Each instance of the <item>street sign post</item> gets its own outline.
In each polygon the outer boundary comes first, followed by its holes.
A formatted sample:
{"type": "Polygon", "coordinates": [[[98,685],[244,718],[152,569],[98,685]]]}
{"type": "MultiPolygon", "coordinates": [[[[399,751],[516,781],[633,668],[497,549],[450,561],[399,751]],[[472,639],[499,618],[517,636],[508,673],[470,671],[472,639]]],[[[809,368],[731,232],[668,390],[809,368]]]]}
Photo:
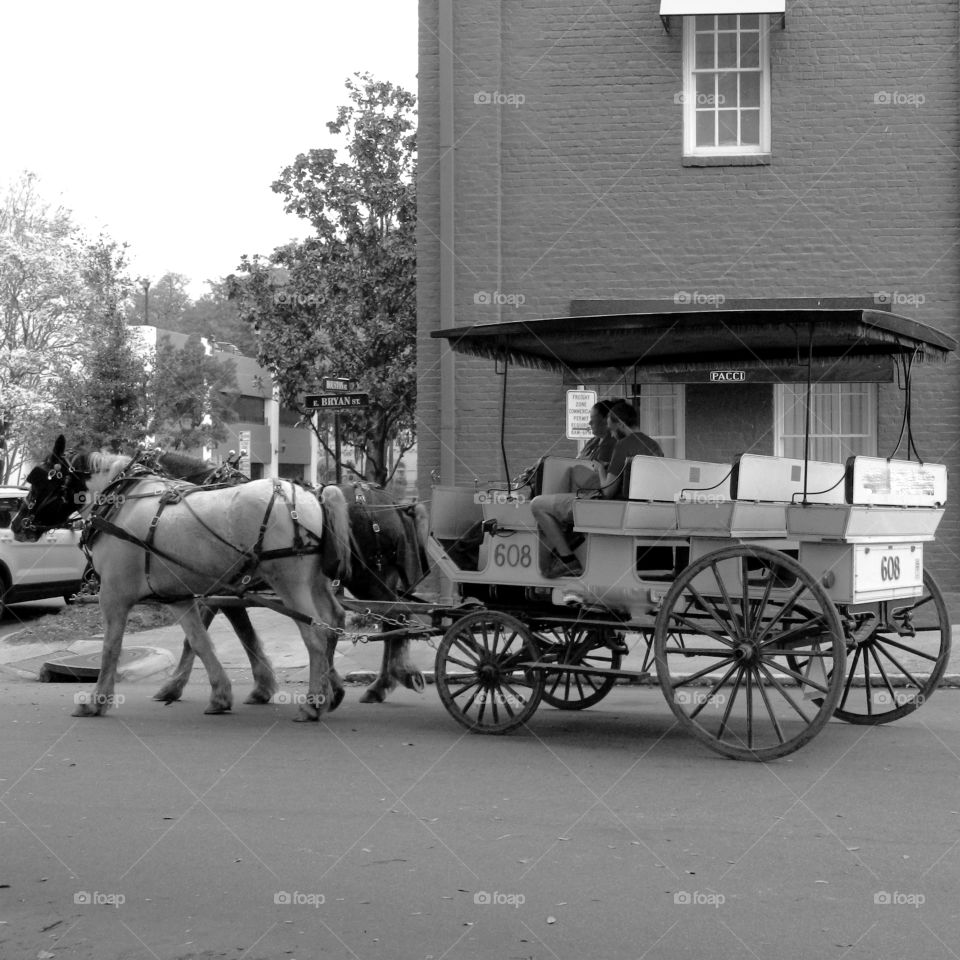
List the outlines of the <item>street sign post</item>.
{"type": "Polygon", "coordinates": [[[353,379],[341,378],[324,378],[322,381],[322,389],[326,391],[337,391],[342,392],[355,391],[357,388],[357,381],[353,379]]]}
{"type": "MultiPolygon", "coordinates": [[[[356,410],[370,405],[368,393],[336,392],[323,394],[305,395],[304,406],[308,409],[332,412],[334,416],[334,445],[336,465],[336,481],[339,485],[342,481],[340,426],[340,410],[356,410]]],[[[347,391],[355,389],[357,381],[338,378],[325,378],[322,385],[325,390],[347,391]]]]}
{"type": "Polygon", "coordinates": [[[369,395],[365,393],[333,393],[327,394],[305,395],[304,404],[307,409],[332,410],[361,408],[369,405],[369,395]]]}

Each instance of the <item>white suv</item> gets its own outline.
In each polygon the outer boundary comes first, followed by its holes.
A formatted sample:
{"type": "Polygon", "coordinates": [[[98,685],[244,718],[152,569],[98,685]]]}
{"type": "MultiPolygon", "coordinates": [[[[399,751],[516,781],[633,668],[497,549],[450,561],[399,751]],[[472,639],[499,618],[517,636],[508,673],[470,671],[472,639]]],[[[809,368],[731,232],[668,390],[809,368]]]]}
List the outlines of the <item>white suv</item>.
{"type": "Polygon", "coordinates": [[[16,542],[10,528],[11,522],[28,491],[16,486],[0,486],[0,616],[8,603],[60,597],[68,600],[79,590],[86,561],[85,555],[79,548],[80,531],[72,528],[52,530],[44,534],[35,542],[16,542]]]}

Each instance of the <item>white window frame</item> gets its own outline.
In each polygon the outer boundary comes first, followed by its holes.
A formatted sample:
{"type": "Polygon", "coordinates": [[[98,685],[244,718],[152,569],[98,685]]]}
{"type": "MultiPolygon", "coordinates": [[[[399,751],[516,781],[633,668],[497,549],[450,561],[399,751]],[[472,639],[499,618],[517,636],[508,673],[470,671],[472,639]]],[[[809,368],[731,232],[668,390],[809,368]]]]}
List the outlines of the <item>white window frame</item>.
{"type": "Polygon", "coordinates": [[[759,31],[760,47],[759,56],[760,92],[759,145],[698,146],[696,142],[697,119],[696,54],[696,16],[683,17],[683,151],[685,156],[702,157],[767,156],[771,150],[771,103],[770,84],[769,15],[759,14],[759,31]]]}
{"type": "Polygon", "coordinates": [[[639,429],[663,446],[664,441],[669,439],[675,443],[675,457],[681,459],[685,457],[685,425],[686,421],[685,400],[685,387],[681,384],[659,383],[646,383],[638,386],[639,395],[633,398],[635,404],[638,408],[640,416],[639,429]],[[644,402],[654,392],[663,395],[672,395],[674,401],[675,419],[672,432],[664,432],[662,424],[656,424],[652,422],[649,411],[649,405],[644,402]]]}
{"type": "MultiPolygon", "coordinates": [[[[849,437],[854,436],[866,438],[862,454],[869,456],[877,456],[878,432],[878,392],[876,383],[826,383],[813,385],[813,389],[824,388],[838,388],[836,398],[840,399],[844,387],[867,387],[868,408],[867,417],[868,421],[866,433],[829,433],[817,430],[816,425],[811,426],[811,437],[849,437]]],[[[784,431],[786,407],[785,384],[776,384],[775,389],[775,414],[774,423],[776,456],[786,456],[785,443],[788,438],[784,431]]],[[[806,384],[790,384],[805,391],[806,384]]],[[[801,434],[789,434],[790,439],[801,434]]],[[[821,459],[812,454],[810,459],[821,459]]]]}

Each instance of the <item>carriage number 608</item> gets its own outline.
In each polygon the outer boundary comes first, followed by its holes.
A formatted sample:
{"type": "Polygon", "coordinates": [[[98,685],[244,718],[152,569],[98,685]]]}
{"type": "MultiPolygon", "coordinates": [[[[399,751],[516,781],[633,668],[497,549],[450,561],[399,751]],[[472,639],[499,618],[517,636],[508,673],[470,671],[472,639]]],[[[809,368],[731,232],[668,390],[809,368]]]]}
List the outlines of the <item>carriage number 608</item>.
{"type": "Polygon", "coordinates": [[[509,545],[499,544],[494,549],[494,563],[498,566],[522,567],[527,568],[531,566],[532,561],[531,548],[529,544],[521,546],[514,544],[509,545]]]}
{"type": "Polygon", "coordinates": [[[900,560],[898,556],[886,556],[881,559],[880,565],[881,581],[887,581],[899,580],[900,576],[900,560]]]}

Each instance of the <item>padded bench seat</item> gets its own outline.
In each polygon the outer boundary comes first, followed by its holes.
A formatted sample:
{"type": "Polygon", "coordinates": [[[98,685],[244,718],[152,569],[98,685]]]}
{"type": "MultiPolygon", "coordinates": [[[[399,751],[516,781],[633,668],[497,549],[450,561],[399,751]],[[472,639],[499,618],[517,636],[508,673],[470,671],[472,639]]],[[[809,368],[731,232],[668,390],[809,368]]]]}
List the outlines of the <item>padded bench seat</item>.
{"type": "Polygon", "coordinates": [[[943,515],[947,496],[947,470],[944,465],[858,456],[849,459],[844,471],[844,503],[822,502],[814,494],[808,497],[808,503],[791,505],[787,510],[787,531],[796,539],[811,541],[831,540],[850,543],[931,541],[943,515]]]}
{"type": "Polygon", "coordinates": [[[582,499],[574,504],[575,529],[580,532],[620,533],[636,536],[662,536],[678,530],[677,503],[689,499],[707,500],[711,498],[729,499],[731,467],[727,464],[648,456],[634,456],[630,462],[627,482],[629,500],[582,499]]]}
{"type": "Polygon", "coordinates": [[[744,454],[737,459],[731,478],[731,498],[727,500],[714,499],[707,502],[699,502],[695,499],[677,502],[678,528],[692,535],[743,538],[785,538],[787,534],[786,507],[814,490],[827,502],[843,503],[845,473],[843,464],[809,461],[804,470],[804,460],[744,454]]]}

